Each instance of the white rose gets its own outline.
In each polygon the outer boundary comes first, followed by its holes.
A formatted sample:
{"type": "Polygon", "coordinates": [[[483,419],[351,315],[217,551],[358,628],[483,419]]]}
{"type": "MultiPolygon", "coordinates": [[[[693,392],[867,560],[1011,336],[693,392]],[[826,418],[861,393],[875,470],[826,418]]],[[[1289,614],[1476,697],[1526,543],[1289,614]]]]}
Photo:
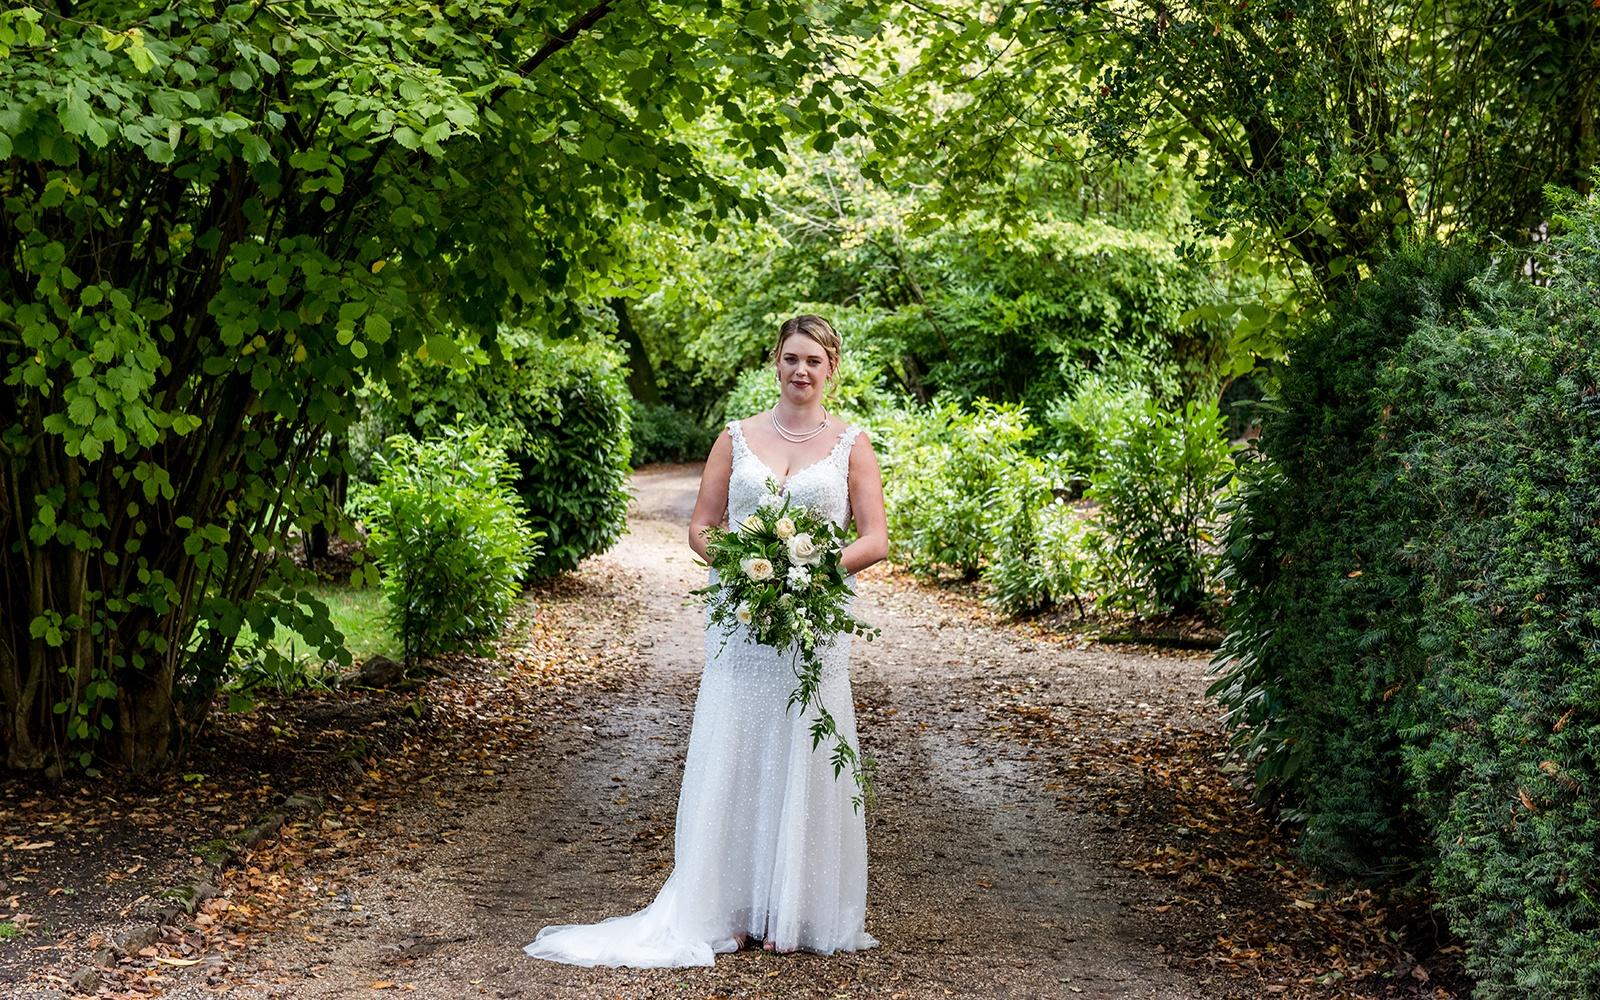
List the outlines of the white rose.
{"type": "Polygon", "coordinates": [[[764,521],[757,514],[753,514],[741,521],[741,529],[751,533],[757,533],[762,531],[765,527],[764,521]]]}
{"type": "Polygon", "coordinates": [[[774,567],[771,561],[764,557],[751,557],[740,561],[741,568],[750,579],[756,581],[764,581],[772,578],[774,574],[774,567]]]}
{"type": "Polygon", "coordinates": [[[809,585],[811,579],[809,570],[803,566],[792,566],[788,571],[787,577],[789,585],[796,589],[801,589],[809,585]]]}
{"type": "Polygon", "coordinates": [[[780,540],[786,540],[792,537],[796,532],[796,527],[792,519],[788,517],[780,517],[776,523],[775,528],[775,533],[780,540]]]}
{"type": "Polygon", "coordinates": [[[817,565],[822,559],[822,549],[815,542],[809,533],[798,533],[787,540],[787,548],[792,562],[808,566],[817,565]]]}
{"type": "Polygon", "coordinates": [[[735,611],[735,616],[740,623],[745,625],[749,625],[753,619],[753,612],[748,602],[741,602],[737,607],[735,611]]]}

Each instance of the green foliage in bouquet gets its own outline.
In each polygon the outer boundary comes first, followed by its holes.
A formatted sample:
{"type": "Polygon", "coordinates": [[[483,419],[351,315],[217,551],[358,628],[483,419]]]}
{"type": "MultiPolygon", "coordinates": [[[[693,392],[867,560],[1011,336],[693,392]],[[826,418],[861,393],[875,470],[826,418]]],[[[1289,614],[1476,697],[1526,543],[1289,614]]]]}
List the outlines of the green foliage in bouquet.
{"type": "Polygon", "coordinates": [[[501,447],[488,443],[484,427],[462,431],[447,427],[442,437],[422,440],[397,435],[388,441],[388,455],[378,457],[381,474],[377,486],[358,486],[353,506],[368,526],[389,609],[387,619],[401,641],[406,659],[467,648],[498,633],[511,609],[530,560],[537,556],[539,535],[527,526],[518,497],[509,484],[516,473],[501,447]]]}
{"type": "Polygon", "coordinates": [[[724,631],[724,642],[743,627],[755,643],[793,652],[797,685],[788,702],[803,712],[814,705],[818,716],[811,725],[813,750],[830,736],[835,742],[831,760],[836,777],[849,766],[861,790],[851,800],[858,809],[874,800],[873,758],[859,754],[837,730],[833,717],[820,700],[821,652],[837,636],[846,632],[872,639],[880,632],[851,615],[847,603],[852,594],[840,558],[844,542],[843,529],[786,497],[769,478],[768,493],[755,513],[731,530],[713,526],[707,533],[707,565],[718,573],[715,583],[693,591],[709,606],[711,624],[724,631]]]}

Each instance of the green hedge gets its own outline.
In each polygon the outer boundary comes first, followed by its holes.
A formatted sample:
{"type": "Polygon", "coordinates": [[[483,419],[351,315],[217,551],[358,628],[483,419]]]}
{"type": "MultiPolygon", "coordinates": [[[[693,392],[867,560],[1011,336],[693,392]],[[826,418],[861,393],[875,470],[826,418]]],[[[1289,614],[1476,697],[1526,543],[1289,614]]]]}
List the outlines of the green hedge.
{"type": "Polygon", "coordinates": [[[1306,820],[1304,846],[1312,859],[1341,873],[1426,878],[1466,947],[1479,998],[1600,997],[1600,827],[1595,789],[1600,788],[1600,297],[1600,206],[1567,204],[1561,233],[1544,256],[1549,289],[1492,269],[1470,251],[1415,249],[1392,259],[1339,310],[1298,342],[1262,430],[1269,463],[1252,465],[1229,535],[1229,567],[1235,598],[1218,688],[1258,760],[1259,787],[1306,820]]]}
{"type": "Polygon", "coordinates": [[[520,589],[518,584],[538,547],[535,533],[528,528],[518,500],[506,481],[514,473],[501,448],[488,442],[484,428],[449,429],[440,437],[421,441],[403,436],[391,437],[386,455],[379,457],[379,479],[375,485],[359,484],[353,506],[368,528],[387,603],[387,621],[400,640],[407,660],[471,647],[498,634],[520,589]]]}
{"type": "Polygon", "coordinates": [[[1241,492],[1232,506],[1222,573],[1231,593],[1220,663],[1225,673],[1212,691],[1230,708],[1242,742],[1254,760],[1258,795],[1306,824],[1301,849],[1312,862],[1337,873],[1404,872],[1419,862],[1421,837],[1402,782],[1399,729],[1415,719],[1414,690],[1424,666],[1414,641],[1423,588],[1414,556],[1407,557],[1417,513],[1393,457],[1394,439],[1384,420],[1392,402],[1377,386],[1380,371],[1426,318],[1448,323],[1472,297],[1467,284],[1482,264],[1477,255],[1429,247],[1395,257],[1325,321],[1305,331],[1290,343],[1290,361],[1261,410],[1261,460],[1240,465],[1241,492]]]}
{"type": "Polygon", "coordinates": [[[652,404],[633,400],[630,434],[631,444],[630,463],[634,468],[651,463],[700,461],[705,458],[718,434],[704,426],[689,413],[671,404],[652,404]]]}
{"type": "Polygon", "coordinates": [[[574,568],[584,557],[606,550],[620,537],[625,525],[632,446],[630,434],[632,401],[626,386],[622,356],[614,346],[601,340],[554,340],[516,329],[502,331],[492,352],[467,350],[465,368],[413,361],[404,369],[391,394],[381,392],[372,400],[369,438],[399,432],[428,437],[457,422],[483,425],[505,450],[515,470],[514,488],[524,505],[531,528],[542,535],[543,550],[528,566],[529,579],[545,578],[574,568]]]}

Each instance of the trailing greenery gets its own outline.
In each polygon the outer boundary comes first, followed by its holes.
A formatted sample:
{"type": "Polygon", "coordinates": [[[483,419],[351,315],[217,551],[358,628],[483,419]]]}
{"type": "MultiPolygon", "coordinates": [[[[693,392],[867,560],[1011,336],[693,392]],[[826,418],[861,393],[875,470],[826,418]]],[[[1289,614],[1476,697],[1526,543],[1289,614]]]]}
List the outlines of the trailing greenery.
{"type": "Polygon", "coordinates": [[[542,548],[527,565],[529,579],[545,578],[573,568],[585,557],[605,550],[619,538],[625,526],[632,447],[630,438],[631,402],[617,349],[601,339],[552,340],[523,329],[505,328],[488,351],[464,343],[456,349],[463,362],[454,367],[413,360],[401,366],[399,376],[369,401],[370,419],[387,434],[437,435],[457,422],[485,426],[504,450],[515,471],[511,481],[531,527],[543,539],[542,548]]]}
{"type": "Polygon", "coordinates": [[[1276,795],[1306,820],[1306,853],[1337,872],[1426,877],[1466,948],[1480,999],[1501,1000],[1535,994],[1600,998],[1600,892],[1595,880],[1600,821],[1592,791],[1600,782],[1600,605],[1600,295],[1600,202],[1559,202],[1558,234],[1538,260],[1550,287],[1538,287],[1466,250],[1417,249],[1398,256],[1297,346],[1260,438],[1269,459],[1250,469],[1229,536],[1229,568],[1235,599],[1217,692],[1231,706],[1265,792],[1276,795]]]}
{"type": "MultiPolygon", "coordinates": [[[[221,5],[183,0],[152,8],[92,0],[65,7],[9,5],[0,18],[0,468],[1,575],[14,606],[0,623],[0,733],[7,768],[39,770],[106,757],[140,771],[168,767],[208,714],[244,624],[265,638],[281,620],[333,657],[339,651],[324,610],[301,607],[282,548],[290,533],[339,518],[324,485],[342,471],[323,438],[340,439],[356,411],[355,390],[419,351],[446,356],[460,327],[491,332],[508,314],[548,332],[576,329],[593,304],[615,291],[626,223],[692,214],[705,235],[728,213],[758,211],[747,172],[783,168],[791,141],[818,147],[893,123],[863,98],[871,87],[841,69],[851,44],[874,29],[870,5],[774,3],[737,19],[696,0],[653,6],[575,3],[367,4],[346,0],[221,5]],[[713,157],[698,143],[702,119],[726,116],[713,157]]],[[[552,533],[549,560],[560,566],[593,541],[552,533]]]]}
{"type": "Polygon", "coordinates": [[[1140,408],[1128,407],[1101,448],[1086,497],[1098,504],[1093,537],[1106,585],[1100,596],[1100,603],[1144,613],[1193,612],[1207,607],[1217,596],[1220,546],[1215,539],[1220,525],[1219,501],[1230,487],[1234,462],[1215,399],[1189,401],[1179,411],[1165,410],[1149,399],[1140,408]]]}
{"type": "Polygon", "coordinates": [[[461,431],[448,427],[441,437],[420,440],[401,435],[389,438],[387,452],[378,458],[379,476],[376,485],[358,484],[352,506],[370,532],[369,545],[379,570],[388,609],[386,621],[399,639],[406,660],[469,648],[497,635],[509,614],[530,561],[537,556],[539,534],[529,528],[518,498],[509,485],[516,472],[500,446],[489,442],[490,431],[480,426],[461,431]]]}

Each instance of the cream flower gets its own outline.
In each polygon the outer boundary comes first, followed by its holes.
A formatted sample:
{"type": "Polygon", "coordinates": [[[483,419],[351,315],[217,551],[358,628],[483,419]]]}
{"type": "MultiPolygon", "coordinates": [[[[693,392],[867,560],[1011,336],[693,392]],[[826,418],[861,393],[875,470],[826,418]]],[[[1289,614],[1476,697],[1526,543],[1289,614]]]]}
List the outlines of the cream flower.
{"type": "Polygon", "coordinates": [[[810,534],[802,532],[794,535],[787,540],[788,553],[792,562],[808,566],[818,565],[822,558],[822,548],[815,542],[810,534]]]}
{"type": "Polygon", "coordinates": [[[780,540],[786,540],[792,537],[796,532],[796,527],[792,519],[786,516],[778,519],[774,529],[777,536],[780,540]]]}
{"type": "Polygon", "coordinates": [[[764,557],[751,557],[740,561],[741,568],[750,579],[756,581],[764,581],[770,579],[774,576],[774,567],[772,561],[764,557]]]}
{"type": "Polygon", "coordinates": [[[765,529],[765,522],[756,514],[752,514],[743,520],[740,526],[742,530],[751,533],[759,533],[765,529]]]}
{"type": "Polygon", "coordinates": [[[748,602],[741,602],[737,607],[735,611],[735,616],[741,624],[748,625],[753,621],[753,612],[748,602]]]}
{"type": "Polygon", "coordinates": [[[808,586],[811,581],[810,571],[804,566],[790,566],[787,575],[787,579],[790,586],[795,589],[802,589],[808,586]]]}

